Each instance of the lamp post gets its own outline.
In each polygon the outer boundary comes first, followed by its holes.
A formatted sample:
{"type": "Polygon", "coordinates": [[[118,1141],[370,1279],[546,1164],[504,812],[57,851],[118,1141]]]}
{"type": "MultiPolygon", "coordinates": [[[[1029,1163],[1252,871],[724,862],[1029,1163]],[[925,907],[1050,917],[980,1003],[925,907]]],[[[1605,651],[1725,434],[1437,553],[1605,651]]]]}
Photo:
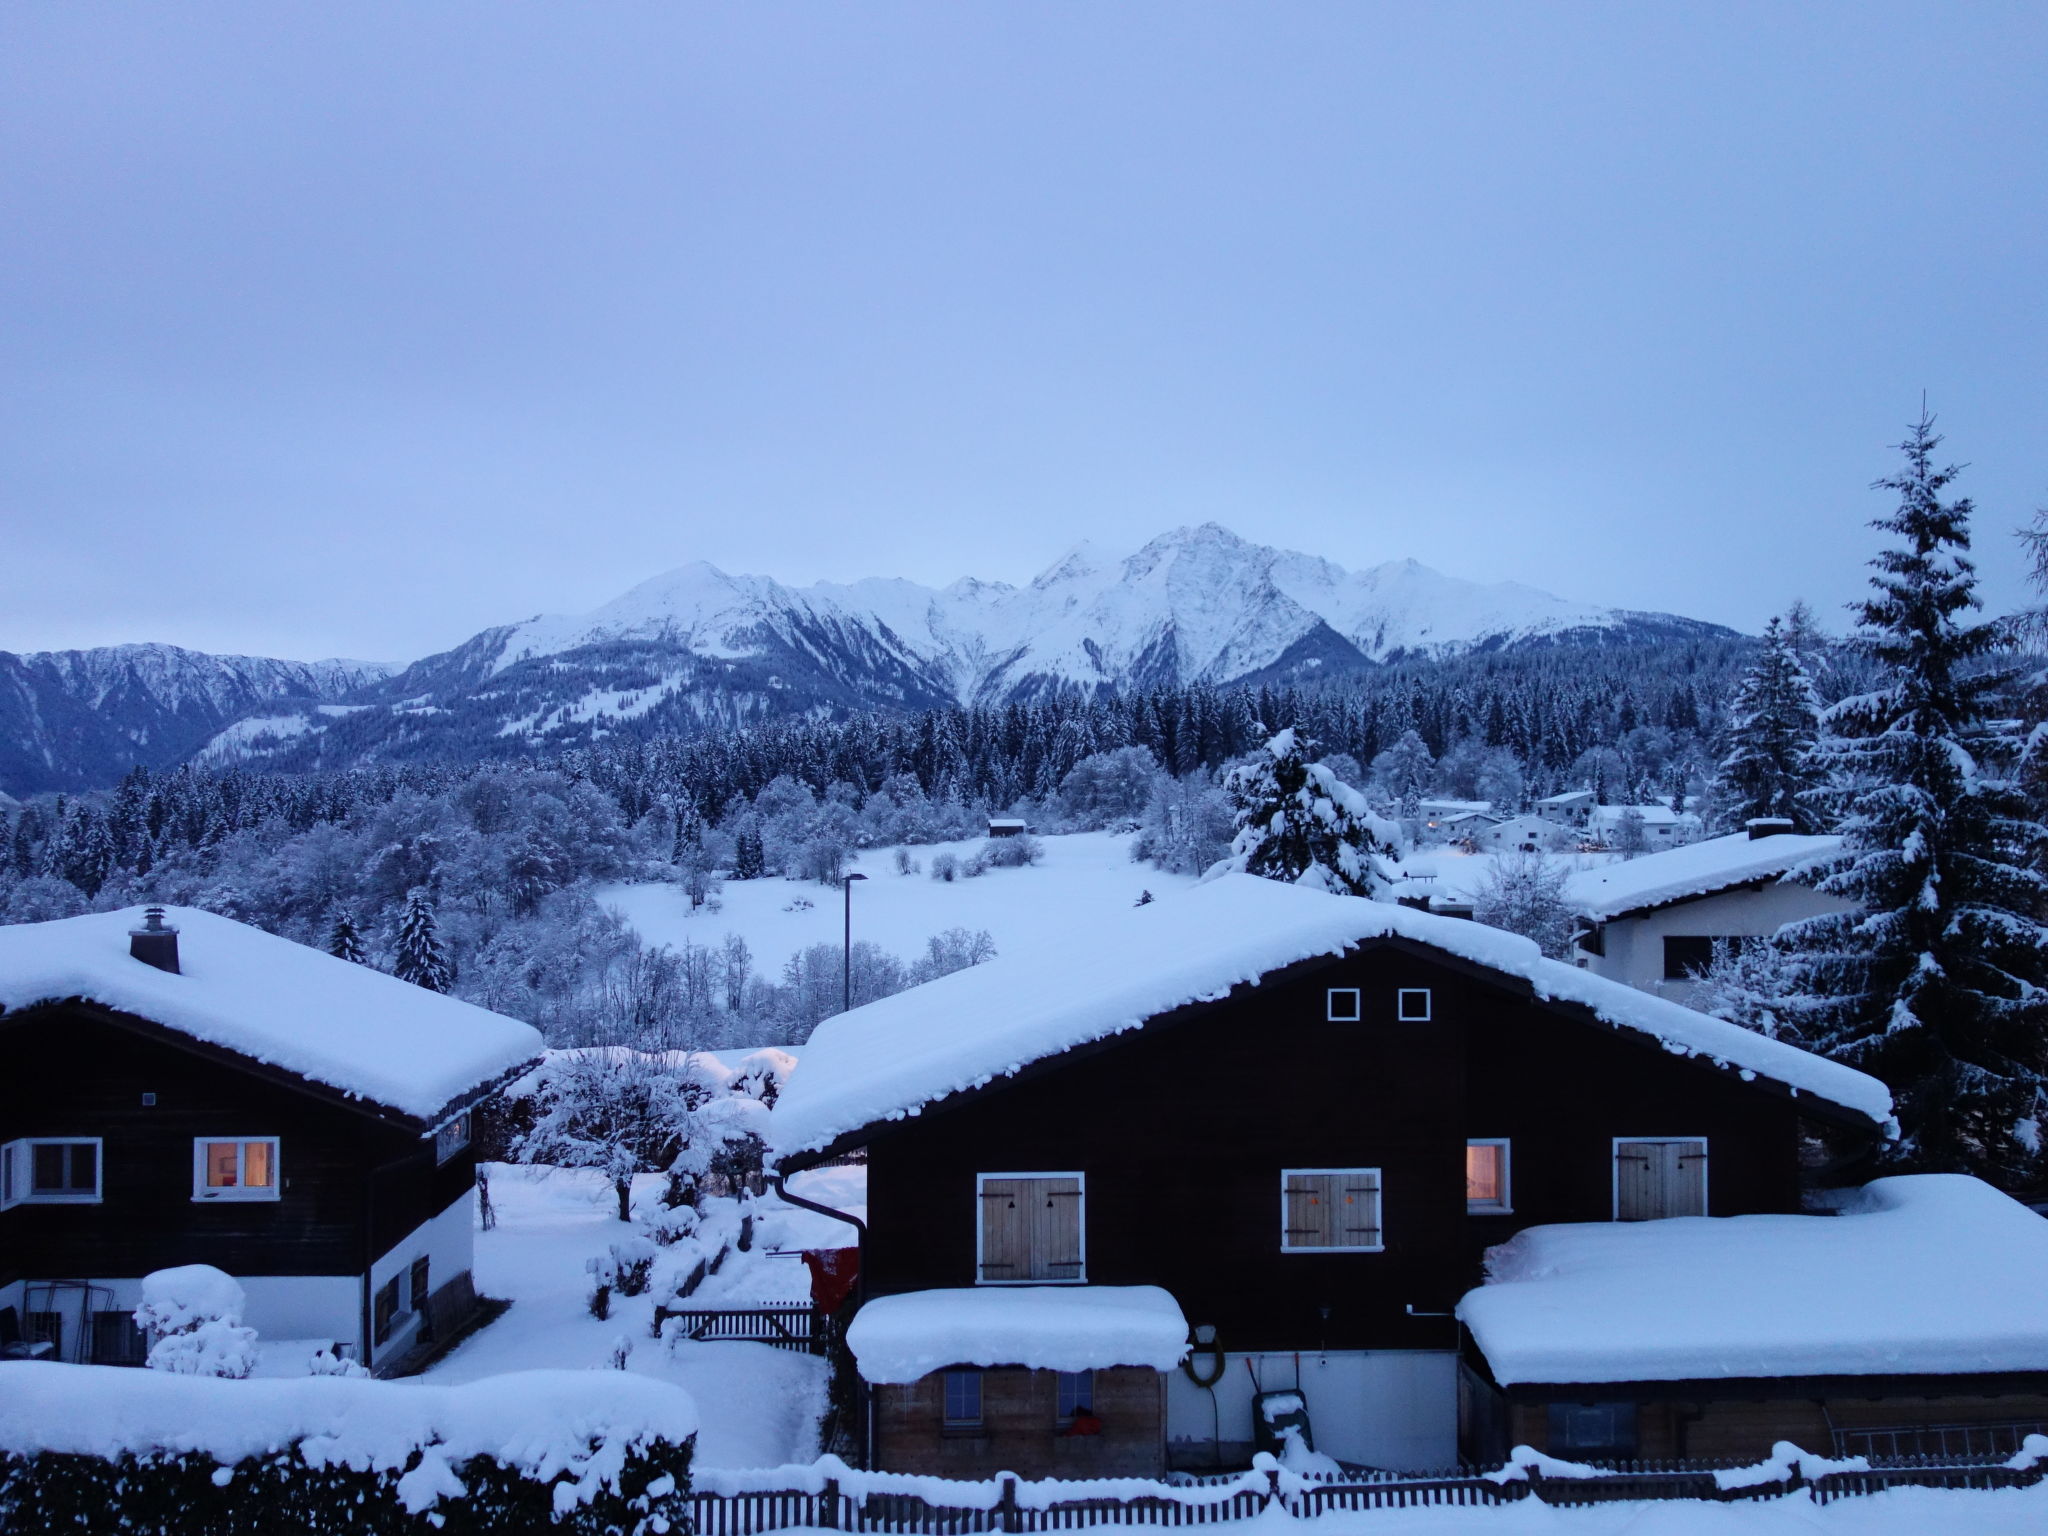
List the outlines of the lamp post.
{"type": "Polygon", "coordinates": [[[868,877],[855,871],[843,876],[844,904],[843,974],[843,1011],[851,1011],[851,974],[850,951],[851,913],[851,884],[856,881],[863,881],[868,877]]]}

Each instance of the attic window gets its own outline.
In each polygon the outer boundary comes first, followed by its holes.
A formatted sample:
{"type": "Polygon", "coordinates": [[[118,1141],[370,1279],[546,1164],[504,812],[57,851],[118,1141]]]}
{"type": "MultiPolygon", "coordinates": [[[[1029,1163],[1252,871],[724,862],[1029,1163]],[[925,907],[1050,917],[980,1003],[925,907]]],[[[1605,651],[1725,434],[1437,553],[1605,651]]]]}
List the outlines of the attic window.
{"type": "Polygon", "coordinates": [[[1397,1019],[1402,1022],[1429,1022],[1432,1017],[1432,991],[1426,988],[1397,990],[1397,1019]]]}
{"type": "Polygon", "coordinates": [[[194,1200],[275,1200],[279,1198],[279,1139],[275,1137],[224,1139],[226,1138],[194,1138],[194,1200]]]}
{"type": "Polygon", "coordinates": [[[1361,988],[1331,988],[1327,990],[1326,1009],[1326,1019],[1332,1022],[1359,1022],[1362,1017],[1361,988]]]}
{"type": "Polygon", "coordinates": [[[444,1163],[468,1146],[470,1141],[470,1115],[466,1112],[451,1120],[436,1131],[434,1139],[436,1165],[444,1163]]]}

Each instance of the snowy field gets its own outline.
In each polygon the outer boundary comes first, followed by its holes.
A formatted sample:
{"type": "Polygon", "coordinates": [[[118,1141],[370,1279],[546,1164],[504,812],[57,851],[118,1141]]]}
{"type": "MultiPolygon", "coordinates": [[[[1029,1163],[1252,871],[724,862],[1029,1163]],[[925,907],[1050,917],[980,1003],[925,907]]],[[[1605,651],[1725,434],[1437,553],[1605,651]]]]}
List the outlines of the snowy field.
{"type": "MultiPolygon", "coordinates": [[[[853,935],[907,962],[923,954],[928,937],[952,927],[989,931],[1001,956],[1050,952],[1065,931],[1103,913],[1128,908],[1148,889],[1156,896],[1194,884],[1193,877],[1172,875],[1129,859],[1130,834],[1088,833],[1041,838],[1045,859],[1035,867],[990,870],[977,878],[942,882],[929,877],[933,858],[946,852],[963,861],[984,845],[984,839],[914,846],[906,850],[923,868],[923,874],[897,875],[893,848],[865,849],[851,868],[867,877],[853,889],[853,935]]],[[[774,979],[789,956],[812,945],[842,943],[843,899],[837,887],[773,878],[725,883],[718,911],[692,911],[680,888],[663,883],[600,886],[596,897],[619,914],[650,944],[717,946],[730,931],[743,935],[752,953],[756,972],[774,979]]]]}
{"type": "MultiPolygon", "coordinates": [[[[429,1369],[421,1379],[440,1384],[464,1383],[503,1373],[537,1368],[606,1369],[616,1342],[632,1345],[626,1369],[687,1387],[705,1411],[697,1458],[708,1467],[760,1467],[812,1460],[825,1404],[826,1374],[822,1359],[748,1343],[665,1345],[651,1337],[652,1297],[614,1298],[610,1318],[600,1321],[588,1313],[586,1261],[624,1233],[610,1188],[596,1171],[490,1165],[490,1185],[498,1225],[476,1235],[475,1276],[481,1294],[512,1300],[512,1308],[429,1369]]],[[[808,1302],[808,1273],[794,1252],[778,1255],[769,1250],[842,1245],[848,1227],[771,1200],[763,1202],[755,1253],[734,1256],[701,1296],[707,1306],[743,1306],[767,1301],[808,1302]]],[[[795,1192],[863,1213],[864,1170],[825,1170],[791,1179],[795,1192]]],[[[652,1204],[662,1180],[649,1174],[636,1182],[636,1211],[652,1204]]]]}

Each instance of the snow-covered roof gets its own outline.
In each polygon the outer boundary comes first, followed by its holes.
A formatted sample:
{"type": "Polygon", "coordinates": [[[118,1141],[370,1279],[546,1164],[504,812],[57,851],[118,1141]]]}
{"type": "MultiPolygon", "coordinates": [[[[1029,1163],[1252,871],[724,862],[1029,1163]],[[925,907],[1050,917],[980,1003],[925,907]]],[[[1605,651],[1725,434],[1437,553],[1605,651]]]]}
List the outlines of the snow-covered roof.
{"type": "Polygon", "coordinates": [[[1579,912],[1602,921],[1630,912],[1646,910],[1759,881],[1774,880],[1811,861],[1834,854],[1842,847],[1840,837],[1779,834],[1756,838],[1739,833],[1640,856],[1635,859],[1577,873],[1568,880],[1567,893],[1579,912]]]}
{"type": "Polygon", "coordinates": [[[812,1035],[770,1118],[770,1141],[782,1156],[817,1149],[866,1126],[916,1113],[923,1105],[1018,1071],[1031,1063],[1133,1028],[1183,1005],[1212,1000],[1296,962],[1339,955],[1369,940],[1402,938],[1530,983],[1537,997],[1585,1006],[1608,1024],[1642,1032],[1674,1051],[1775,1080],[1885,1123],[1891,1115],[1890,1092],[1875,1078],[1615,981],[1543,957],[1535,943],[1505,931],[1363,898],[1331,895],[1249,875],[1228,875],[1148,904],[1097,917],[1071,932],[1055,966],[1033,957],[999,957],[826,1020],[812,1035]]]}
{"type": "Polygon", "coordinates": [[[0,928],[0,1013],[73,998],[100,1004],[424,1121],[459,1097],[540,1056],[541,1036],[526,1024],[211,913],[177,906],[166,910],[167,921],[180,930],[178,975],[131,957],[129,932],[142,923],[143,908],[0,928]]]}
{"type": "Polygon", "coordinates": [[[1592,819],[1599,822],[1617,822],[1631,811],[1637,813],[1645,824],[1653,826],[1698,823],[1699,817],[1690,811],[1680,813],[1663,804],[1649,803],[1640,805],[1598,805],[1591,809],[1592,819]]]}
{"type": "Polygon", "coordinates": [[[848,1329],[847,1342],[863,1378],[871,1383],[908,1383],[948,1366],[1015,1366],[1073,1372],[1130,1365],[1170,1371],[1187,1353],[1189,1329],[1179,1305],[1167,1291],[1155,1286],[1047,1286],[951,1287],[886,1296],[867,1301],[848,1329]]]}
{"type": "Polygon", "coordinates": [[[1974,1178],[1958,1174],[1884,1178],[1852,1193],[1838,1215],[1764,1215],[1542,1226],[1526,1230],[1487,1254],[1487,1283],[1466,1294],[1457,1309],[1500,1383],[1588,1383],[1833,1375],[1950,1374],[2048,1370],[2048,1221],[1974,1178]]]}

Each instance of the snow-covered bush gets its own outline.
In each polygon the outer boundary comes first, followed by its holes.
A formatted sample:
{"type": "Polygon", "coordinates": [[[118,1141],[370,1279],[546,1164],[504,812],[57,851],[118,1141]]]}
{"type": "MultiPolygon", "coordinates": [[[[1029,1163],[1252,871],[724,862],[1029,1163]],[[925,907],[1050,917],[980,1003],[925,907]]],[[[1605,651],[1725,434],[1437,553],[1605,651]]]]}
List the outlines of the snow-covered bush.
{"type": "Polygon", "coordinates": [[[960,872],[960,861],[951,851],[943,851],[933,855],[930,861],[930,878],[943,883],[951,883],[956,880],[960,872]]]}
{"type": "Polygon", "coordinates": [[[1042,862],[1044,855],[1043,844],[1026,832],[1012,836],[990,839],[975,856],[988,868],[1022,868],[1042,862]]]}
{"type": "Polygon", "coordinates": [[[371,1373],[360,1361],[340,1354],[333,1346],[325,1346],[313,1352],[308,1361],[308,1374],[314,1376],[330,1376],[346,1378],[368,1378],[371,1373]]]}
{"type": "Polygon", "coordinates": [[[1566,959],[1574,929],[1573,914],[1565,894],[1567,867],[1542,853],[1510,850],[1498,854],[1483,875],[1474,894],[1474,918],[1484,924],[1522,935],[1536,942],[1546,956],[1555,959],[1566,959]]]}
{"type": "Polygon", "coordinates": [[[175,1374],[239,1379],[247,1377],[257,1361],[256,1330],[241,1325],[246,1299],[241,1286],[224,1272],[210,1265],[197,1264],[160,1270],[143,1277],[141,1302],[134,1314],[136,1325],[152,1340],[147,1359],[149,1368],[175,1374]]]}

